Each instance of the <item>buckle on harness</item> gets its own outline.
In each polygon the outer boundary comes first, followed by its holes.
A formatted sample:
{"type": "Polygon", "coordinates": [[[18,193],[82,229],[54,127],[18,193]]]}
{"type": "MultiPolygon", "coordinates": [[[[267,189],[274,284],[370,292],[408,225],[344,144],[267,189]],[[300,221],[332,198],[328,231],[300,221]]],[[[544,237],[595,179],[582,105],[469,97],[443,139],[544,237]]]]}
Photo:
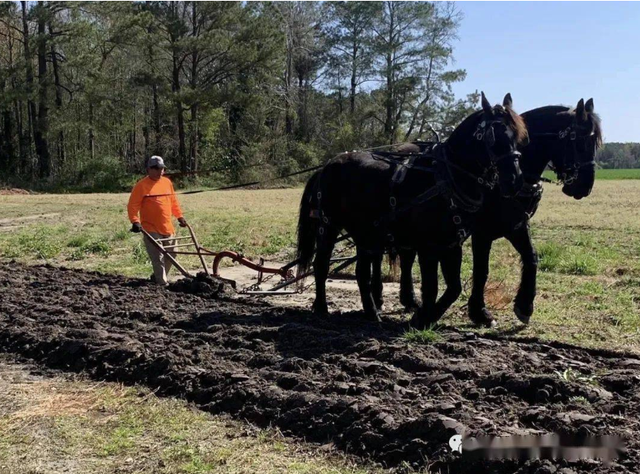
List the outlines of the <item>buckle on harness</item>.
{"type": "Polygon", "coordinates": [[[462,220],[460,216],[459,215],[455,215],[454,214],[453,219],[454,224],[459,225],[462,223],[462,220]]]}

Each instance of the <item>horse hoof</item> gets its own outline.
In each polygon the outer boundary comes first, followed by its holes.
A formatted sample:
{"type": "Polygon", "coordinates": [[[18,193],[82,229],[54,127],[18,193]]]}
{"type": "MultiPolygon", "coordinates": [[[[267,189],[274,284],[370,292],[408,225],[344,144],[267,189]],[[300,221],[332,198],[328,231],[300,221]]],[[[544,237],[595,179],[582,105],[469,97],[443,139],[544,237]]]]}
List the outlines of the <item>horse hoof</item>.
{"type": "Polygon", "coordinates": [[[421,317],[417,315],[414,315],[411,319],[409,325],[413,328],[417,330],[424,330],[426,327],[426,321],[421,317]]]}
{"type": "Polygon", "coordinates": [[[324,305],[316,305],[314,304],[312,308],[312,309],[314,316],[321,317],[325,317],[329,316],[328,306],[324,305]]]}
{"type": "Polygon", "coordinates": [[[529,323],[532,312],[528,314],[524,312],[516,305],[514,307],[514,312],[518,319],[524,324],[528,325],[529,323]]]}
{"type": "Polygon", "coordinates": [[[479,327],[491,328],[497,326],[497,321],[493,317],[490,311],[489,312],[485,307],[480,310],[470,310],[468,314],[470,318],[475,325],[479,327]]]}
{"type": "Polygon", "coordinates": [[[365,319],[370,322],[377,323],[381,323],[382,321],[380,314],[378,311],[373,311],[375,312],[365,313],[365,319]]]}
{"type": "Polygon", "coordinates": [[[381,299],[382,300],[378,300],[374,301],[376,308],[376,309],[381,310],[383,307],[384,301],[381,299]]]}
{"type": "Polygon", "coordinates": [[[476,321],[475,320],[474,325],[479,328],[487,328],[489,329],[497,327],[498,323],[495,319],[486,319],[488,320],[480,321],[476,321]]]}
{"type": "Polygon", "coordinates": [[[432,328],[438,324],[440,318],[433,319],[432,317],[425,316],[419,315],[417,312],[412,318],[410,322],[410,326],[415,329],[420,330],[429,329],[427,328],[432,328]]]}
{"type": "Polygon", "coordinates": [[[407,312],[412,311],[414,311],[420,308],[420,307],[414,296],[410,296],[401,296],[400,298],[400,302],[407,312]]]}

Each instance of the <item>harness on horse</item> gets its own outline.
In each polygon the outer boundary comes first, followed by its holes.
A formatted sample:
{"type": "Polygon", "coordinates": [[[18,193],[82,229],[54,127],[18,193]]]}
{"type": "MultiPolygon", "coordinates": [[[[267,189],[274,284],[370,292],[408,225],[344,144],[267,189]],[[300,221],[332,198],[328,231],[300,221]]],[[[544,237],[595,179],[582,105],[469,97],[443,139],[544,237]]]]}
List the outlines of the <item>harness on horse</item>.
{"type": "Polygon", "coordinates": [[[587,166],[595,166],[595,159],[585,162],[578,162],[577,158],[578,154],[576,147],[576,141],[580,138],[586,141],[590,137],[594,135],[593,130],[589,135],[581,137],[577,132],[577,124],[574,119],[570,125],[563,129],[556,132],[552,132],[528,133],[533,137],[559,141],[572,146],[571,161],[567,163],[563,163],[563,170],[559,172],[558,167],[550,164],[549,166],[558,177],[558,181],[554,181],[544,177],[533,174],[523,174],[524,184],[515,197],[516,197],[525,215],[525,220],[515,227],[518,228],[530,219],[536,211],[543,194],[542,182],[557,184],[571,185],[577,178],[580,169],[587,166]],[[527,200],[527,203],[522,203],[522,199],[527,200]]]}
{"type": "MultiPolygon", "coordinates": [[[[440,195],[448,203],[452,221],[456,229],[457,241],[453,242],[451,246],[462,245],[469,236],[470,232],[463,222],[463,213],[476,213],[482,205],[482,199],[477,200],[466,194],[457,185],[453,177],[453,170],[461,172],[471,178],[480,185],[492,188],[495,183],[494,178],[488,179],[486,175],[482,177],[478,177],[468,172],[447,159],[446,145],[432,142],[416,142],[415,144],[421,147],[420,153],[412,153],[406,154],[395,152],[375,153],[373,159],[385,161],[395,167],[391,182],[391,191],[389,201],[389,211],[383,216],[374,222],[374,226],[386,230],[396,219],[401,213],[406,212],[425,204],[440,195]],[[410,169],[434,174],[436,184],[399,207],[398,189],[405,179],[410,169]],[[431,162],[429,166],[422,166],[416,163],[420,161],[431,162]]],[[[388,237],[389,242],[394,243],[393,235],[389,232],[388,237]]]]}
{"type": "MultiPolygon", "coordinates": [[[[373,159],[385,162],[395,167],[391,180],[391,191],[389,199],[389,211],[374,222],[374,227],[386,231],[388,242],[393,245],[394,239],[388,228],[399,215],[424,204],[441,195],[448,203],[452,221],[456,230],[457,239],[449,247],[461,246],[471,234],[463,219],[464,214],[472,214],[478,212],[483,203],[483,198],[475,199],[461,189],[454,178],[454,171],[464,175],[481,187],[491,190],[495,187],[498,179],[496,164],[505,157],[521,154],[516,151],[497,156],[492,152],[492,147],[495,143],[495,133],[492,126],[500,120],[487,121],[483,120],[472,135],[476,140],[485,142],[491,165],[486,168],[482,176],[475,175],[447,158],[447,143],[419,141],[411,142],[418,147],[420,152],[378,151],[370,153],[373,159]],[[410,169],[434,174],[436,184],[424,192],[418,195],[402,206],[398,206],[397,188],[404,181],[410,169]],[[428,167],[418,162],[429,162],[428,167]]],[[[325,232],[324,227],[330,223],[330,219],[322,210],[322,194],[319,190],[315,196],[317,200],[317,209],[311,210],[311,217],[322,221],[317,232],[322,236],[325,232]]]]}
{"type": "Polygon", "coordinates": [[[576,143],[579,137],[586,141],[595,134],[592,130],[589,135],[580,137],[577,132],[577,124],[574,119],[569,126],[557,132],[545,132],[529,134],[534,137],[543,138],[560,141],[572,146],[571,160],[569,164],[564,163],[564,171],[557,171],[557,166],[549,166],[555,172],[558,177],[559,181],[566,185],[571,185],[577,178],[580,169],[587,166],[596,166],[595,157],[587,162],[578,162],[577,158],[578,154],[576,147],[576,143]]]}

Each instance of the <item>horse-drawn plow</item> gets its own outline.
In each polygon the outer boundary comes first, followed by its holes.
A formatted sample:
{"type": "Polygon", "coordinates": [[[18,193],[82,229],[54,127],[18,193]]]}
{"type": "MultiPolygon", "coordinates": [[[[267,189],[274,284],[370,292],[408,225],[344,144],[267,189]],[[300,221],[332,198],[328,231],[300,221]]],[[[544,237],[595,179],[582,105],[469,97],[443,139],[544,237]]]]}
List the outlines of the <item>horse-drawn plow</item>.
{"type": "MultiPolygon", "coordinates": [[[[240,293],[250,295],[289,295],[299,293],[299,290],[286,290],[314,274],[313,270],[297,275],[293,272],[299,261],[294,260],[280,267],[268,266],[263,258],[259,258],[258,263],[240,253],[228,250],[216,251],[205,248],[200,244],[192,227],[188,224],[186,227],[188,234],[170,238],[156,239],[143,229],[141,233],[162,253],[185,278],[194,278],[193,273],[186,269],[175,256],[180,255],[198,256],[204,274],[209,277],[215,277],[229,284],[240,293]],[[243,288],[238,289],[236,280],[226,278],[221,275],[221,263],[226,259],[239,264],[257,272],[257,282],[243,288]],[[263,285],[276,276],[280,276],[280,281],[265,289],[263,285]],[[213,257],[211,265],[207,265],[207,258],[213,257]]],[[[331,274],[337,274],[356,261],[356,256],[337,256],[331,259],[331,274]]],[[[350,238],[346,234],[339,238],[338,242],[346,241],[350,238]]]]}
{"type": "MultiPolygon", "coordinates": [[[[590,349],[532,338],[513,339],[511,332],[487,333],[448,328],[417,342],[401,312],[389,311],[379,324],[369,324],[358,311],[309,312],[309,301],[297,306],[291,297],[285,307],[212,293],[158,287],[147,281],[48,266],[30,267],[12,262],[0,262],[0,350],[27,356],[52,367],[85,372],[96,379],[145,384],[163,395],[180,396],[213,413],[227,413],[263,426],[277,427],[285,434],[341,449],[401,470],[418,469],[433,472],[520,474],[547,473],[568,474],[640,472],[640,359],[639,354],[590,349]],[[614,462],[589,459],[559,459],[558,451],[535,448],[534,459],[522,449],[487,457],[461,454],[449,444],[453,437],[505,436],[512,441],[551,433],[559,434],[568,452],[602,441],[602,434],[627,443],[625,450],[612,443],[599,452],[614,462]]],[[[201,245],[191,226],[186,226],[187,235],[157,240],[143,230],[145,237],[177,268],[189,288],[194,277],[180,257],[196,257],[203,270],[194,278],[215,277],[237,288],[236,280],[224,277],[226,260],[258,273],[251,284],[237,290],[244,295],[292,295],[302,291],[300,282],[315,271],[294,274],[295,267],[307,268],[315,255],[328,257],[316,241],[303,258],[278,266],[228,250],[213,251],[201,245]]],[[[437,178],[433,187],[425,190],[423,180],[415,181],[421,187],[398,205],[396,192],[381,201],[383,208],[375,227],[395,219],[403,212],[438,197],[448,207],[446,223],[460,245],[467,235],[444,180],[445,149],[438,147],[439,156],[381,152],[377,159],[395,167],[399,159],[410,158],[392,173],[394,186],[399,186],[410,168],[437,178]]],[[[499,179],[487,186],[486,177],[496,178],[494,165],[508,158],[515,164],[518,155],[512,147],[507,155],[488,153],[499,135],[492,120],[468,128],[490,165],[482,174],[473,174],[451,162],[448,175],[452,185],[454,168],[488,191],[500,185],[499,179]]],[[[309,224],[307,236],[323,236],[331,218],[327,202],[325,190],[318,190],[302,217],[323,218],[319,228],[309,224]]],[[[330,244],[343,242],[344,248],[328,261],[333,275],[355,262],[349,235],[343,234],[330,244]]],[[[318,264],[318,292],[323,292],[327,261],[318,264]]],[[[577,173],[592,162],[574,162],[567,168],[577,173]]],[[[426,221],[416,222],[429,232],[438,227],[426,221]]],[[[342,224],[362,241],[368,235],[342,224]]],[[[366,264],[367,245],[363,245],[360,260],[366,264]]],[[[362,180],[375,193],[382,189],[362,180]]],[[[378,244],[390,237],[380,232],[378,244]]],[[[508,190],[517,180],[504,182],[508,190]]],[[[358,301],[354,291],[349,300],[358,301]]],[[[418,226],[406,225],[413,232],[418,226]]]]}

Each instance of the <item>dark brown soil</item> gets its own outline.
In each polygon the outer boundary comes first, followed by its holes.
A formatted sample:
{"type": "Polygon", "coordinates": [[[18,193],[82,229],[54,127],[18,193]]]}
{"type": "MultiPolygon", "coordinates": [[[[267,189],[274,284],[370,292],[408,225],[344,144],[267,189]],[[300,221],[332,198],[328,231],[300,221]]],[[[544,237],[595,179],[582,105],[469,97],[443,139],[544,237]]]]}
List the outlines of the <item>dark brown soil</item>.
{"type": "Polygon", "coordinates": [[[410,345],[402,339],[405,323],[389,320],[377,327],[362,320],[357,312],[320,319],[305,311],[273,307],[259,301],[242,301],[226,296],[216,299],[161,288],[140,280],[44,266],[29,267],[12,262],[0,264],[0,350],[20,354],[54,368],[88,372],[93,378],[145,384],[165,395],[185,397],[207,411],[225,412],[264,426],[276,426],[289,435],[321,443],[332,443],[339,448],[391,466],[430,467],[431,472],[470,473],[640,473],[640,359],[633,355],[583,349],[560,344],[481,337],[445,329],[443,341],[423,346],[410,345]],[[470,436],[554,432],[566,435],[614,434],[627,439],[627,450],[608,466],[599,461],[473,461],[450,450],[447,440],[462,429],[470,436]]]}

